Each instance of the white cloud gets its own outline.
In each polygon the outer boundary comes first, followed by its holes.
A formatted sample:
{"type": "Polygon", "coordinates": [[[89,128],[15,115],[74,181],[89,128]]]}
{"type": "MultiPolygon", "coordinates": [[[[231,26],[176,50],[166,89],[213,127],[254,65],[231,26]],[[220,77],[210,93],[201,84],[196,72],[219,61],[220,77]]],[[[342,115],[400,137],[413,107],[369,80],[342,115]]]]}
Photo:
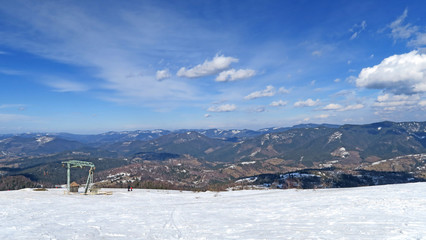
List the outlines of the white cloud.
{"type": "Polygon", "coordinates": [[[274,101],[269,105],[275,107],[279,107],[286,106],[288,102],[286,101],[281,100],[277,101],[274,101]]]}
{"type": "Polygon", "coordinates": [[[177,76],[182,77],[193,78],[197,78],[216,74],[230,67],[231,63],[236,62],[238,62],[238,59],[231,57],[226,57],[223,55],[216,55],[211,61],[205,60],[203,64],[200,64],[192,68],[188,69],[187,70],[184,66],[177,72],[177,76]]]}
{"type": "Polygon", "coordinates": [[[291,93],[290,92],[290,90],[289,90],[284,87],[280,87],[278,91],[278,93],[283,94],[291,93]]]}
{"type": "Polygon", "coordinates": [[[209,107],[207,111],[212,112],[230,112],[235,111],[237,107],[235,106],[237,105],[231,104],[222,104],[224,105],[214,106],[209,107]]]}
{"type": "Polygon", "coordinates": [[[10,122],[26,120],[30,120],[32,118],[30,117],[25,115],[15,114],[6,114],[0,113],[0,122],[10,122]]]}
{"type": "Polygon", "coordinates": [[[25,106],[27,105],[21,104],[1,104],[0,107],[0,109],[13,108],[15,108],[21,110],[25,109],[25,106]]]}
{"type": "Polygon", "coordinates": [[[329,117],[329,115],[327,114],[323,114],[315,116],[315,118],[320,119],[325,119],[329,117]]]}
{"type": "Polygon", "coordinates": [[[316,50],[311,53],[313,57],[314,56],[318,56],[318,57],[322,55],[322,52],[320,50],[316,50]]]}
{"type": "Polygon", "coordinates": [[[420,96],[416,94],[417,95],[401,95],[385,94],[377,97],[377,99],[373,106],[380,107],[396,109],[396,107],[405,107],[414,106],[418,104],[419,104],[420,96]]]}
{"type": "Polygon", "coordinates": [[[274,96],[276,92],[274,87],[270,85],[268,85],[265,90],[258,91],[251,93],[248,95],[244,97],[244,99],[249,100],[250,100],[263,97],[269,97],[274,96]]]}
{"type": "Polygon", "coordinates": [[[421,32],[419,27],[418,26],[414,26],[408,23],[404,25],[403,23],[406,18],[408,14],[408,10],[406,9],[405,9],[402,15],[389,25],[389,27],[391,30],[391,35],[394,40],[402,39],[405,40],[409,40],[407,44],[409,45],[407,46],[417,47],[421,47],[426,45],[426,34],[425,32],[421,32]]]}
{"type": "Polygon", "coordinates": [[[405,9],[402,15],[389,25],[389,26],[391,30],[391,34],[394,39],[407,39],[411,37],[412,35],[418,31],[418,27],[416,26],[411,26],[411,24],[409,24],[403,25],[403,22],[407,16],[409,10],[405,9]]]}
{"type": "Polygon", "coordinates": [[[385,59],[378,65],[362,69],[356,81],[356,86],[361,87],[375,89],[381,89],[389,91],[395,94],[410,94],[426,92],[426,54],[422,54],[415,50],[405,54],[391,56],[385,59]]]}
{"type": "Polygon", "coordinates": [[[219,74],[216,78],[216,81],[220,82],[233,81],[242,79],[246,79],[255,76],[256,72],[254,70],[250,69],[241,69],[237,70],[233,69],[229,69],[231,70],[224,71],[219,74]]]}
{"type": "Polygon", "coordinates": [[[24,74],[24,72],[15,70],[5,69],[0,69],[0,74],[11,75],[20,75],[24,74]]]}
{"type": "Polygon", "coordinates": [[[207,118],[211,117],[211,115],[209,114],[204,114],[204,117],[207,118]]]}
{"type": "Polygon", "coordinates": [[[7,4],[0,4],[0,11],[7,17],[2,23],[6,23],[4,37],[0,37],[0,45],[9,47],[64,64],[90,69],[86,73],[91,74],[83,80],[77,79],[70,79],[75,82],[80,82],[80,86],[63,86],[67,84],[51,84],[59,91],[78,91],[86,89],[83,85],[87,85],[98,90],[100,99],[134,105],[154,106],[176,104],[180,101],[200,99],[200,89],[187,83],[173,79],[169,81],[156,81],[156,74],[147,68],[155,68],[154,64],[160,59],[166,59],[174,64],[182,61],[182,55],[177,53],[188,54],[195,44],[201,42],[205,44],[218,41],[218,32],[203,28],[189,18],[176,11],[157,7],[153,5],[140,6],[136,9],[116,3],[111,3],[105,10],[105,14],[100,14],[89,5],[55,1],[38,4],[31,2],[25,3],[18,1],[14,1],[7,4]],[[128,77],[130,73],[138,72],[138,76],[128,77]],[[118,10],[119,14],[109,14],[113,9],[118,10]],[[66,13],[60,9],[67,9],[66,13]],[[144,70],[140,66],[147,66],[144,70]],[[162,43],[167,39],[167,44],[162,43]],[[7,28],[13,24],[13,28],[7,28]],[[109,20],[105,21],[107,15],[109,20]]]}
{"type": "Polygon", "coordinates": [[[426,107],[426,100],[422,100],[424,101],[420,101],[419,104],[421,107],[426,107]]]}
{"type": "Polygon", "coordinates": [[[83,84],[78,82],[68,81],[70,80],[58,79],[53,79],[51,80],[45,81],[46,84],[51,87],[54,88],[54,91],[61,92],[81,92],[89,90],[89,88],[83,84]]]}
{"type": "Polygon", "coordinates": [[[333,104],[329,104],[322,109],[325,110],[338,110],[343,108],[343,106],[339,104],[335,104],[331,103],[333,104]]]}
{"type": "Polygon", "coordinates": [[[365,107],[363,104],[357,104],[353,105],[350,105],[345,107],[342,111],[355,110],[361,109],[365,107]]]}
{"type": "Polygon", "coordinates": [[[167,79],[171,77],[171,75],[168,69],[163,69],[165,70],[158,70],[156,73],[156,79],[160,81],[166,79],[167,79]]]}
{"type": "Polygon", "coordinates": [[[331,103],[321,109],[325,110],[340,111],[345,111],[356,110],[361,109],[365,107],[363,104],[359,104],[349,105],[345,107],[339,104],[337,104],[331,103]]]}
{"type": "Polygon", "coordinates": [[[304,101],[299,101],[295,103],[294,104],[295,107],[310,107],[318,105],[320,101],[318,100],[320,99],[315,100],[315,101],[310,98],[304,101]]]}
{"type": "Polygon", "coordinates": [[[422,46],[426,45],[426,33],[416,33],[416,37],[408,42],[408,45],[411,46],[422,46]]]}
{"type": "Polygon", "coordinates": [[[354,27],[349,30],[354,33],[352,35],[350,39],[351,40],[353,40],[358,37],[361,32],[364,31],[367,25],[365,20],[363,21],[359,24],[360,25],[356,24],[353,26],[354,27]]]}

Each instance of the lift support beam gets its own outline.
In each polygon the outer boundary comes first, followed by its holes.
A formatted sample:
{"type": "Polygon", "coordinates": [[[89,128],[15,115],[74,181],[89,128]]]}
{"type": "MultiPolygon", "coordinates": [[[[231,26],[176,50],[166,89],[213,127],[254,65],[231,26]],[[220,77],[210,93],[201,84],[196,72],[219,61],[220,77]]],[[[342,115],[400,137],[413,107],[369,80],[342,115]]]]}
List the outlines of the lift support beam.
{"type": "Polygon", "coordinates": [[[73,168],[79,167],[81,168],[86,167],[90,167],[89,172],[89,173],[86,184],[85,191],[84,193],[87,194],[89,187],[90,184],[93,184],[93,176],[95,168],[95,165],[91,162],[82,161],[74,160],[68,160],[70,161],[65,161],[61,163],[66,164],[67,170],[67,188],[69,192],[70,190],[70,169],[73,168]]]}

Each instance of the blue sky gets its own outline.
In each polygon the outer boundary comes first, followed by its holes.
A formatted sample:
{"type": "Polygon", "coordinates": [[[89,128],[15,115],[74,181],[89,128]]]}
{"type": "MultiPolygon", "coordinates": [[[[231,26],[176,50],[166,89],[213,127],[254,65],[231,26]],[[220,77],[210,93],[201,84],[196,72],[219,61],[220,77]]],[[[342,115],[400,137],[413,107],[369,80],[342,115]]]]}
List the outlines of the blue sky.
{"type": "Polygon", "coordinates": [[[426,116],[426,22],[424,1],[164,1],[18,1],[0,1],[0,133],[33,132],[54,132],[97,133],[114,130],[201,128],[241,128],[257,129],[276,126],[289,126],[302,123],[362,124],[386,120],[397,121],[424,121],[426,116]]]}

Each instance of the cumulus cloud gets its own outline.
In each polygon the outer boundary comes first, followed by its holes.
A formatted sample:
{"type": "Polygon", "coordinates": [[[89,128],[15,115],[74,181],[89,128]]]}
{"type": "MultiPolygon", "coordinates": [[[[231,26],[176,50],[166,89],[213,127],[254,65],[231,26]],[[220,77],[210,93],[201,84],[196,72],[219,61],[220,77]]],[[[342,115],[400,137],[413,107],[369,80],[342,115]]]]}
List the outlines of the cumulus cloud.
{"type": "Polygon", "coordinates": [[[325,110],[342,111],[356,110],[361,109],[365,107],[363,104],[358,104],[350,105],[346,106],[346,107],[339,104],[337,104],[331,103],[321,109],[325,110]]]}
{"type": "Polygon", "coordinates": [[[354,110],[361,109],[365,107],[363,104],[354,104],[356,105],[352,105],[346,106],[343,110],[343,111],[354,110]]]}
{"type": "Polygon", "coordinates": [[[230,112],[235,111],[237,107],[235,106],[237,105],[231,104],[222,104],[224,105],[213,106],[209,107],[207,111],[212,112],[230,112]]]}
{"type": "Polygon", "coordinates": [[[238,59],[231,57],[226,57],[223,55],[216,55],[211,61],[205,60],[203,64],[200,64],[192,68],[188,69],[187,70],[184,66],[177,72],[177,76],[182,77],[193,78],[197,78],[216,74],[224,70],[228,69],[233,62],[238,62],[238,59]]]}
{"type": "Polygon", "coordinates": [[[382,89],[393,93],[397,95],[405,94],[426,93],[426,54],[422,54],[415,50],[405,54],[391,56],[385,59],[379,64],[375,66],[362,69],[356,81],[356,86],[361,87],[375,89],[382,89]]]}
{"type": "Polygon", "coordinates": [[[279,100],[278,101],[274,101],[269,105],[275,107],[279,107],[286,106],[288,102],[287,101],[279,100]]]}
{"type": "Polygon", "coordinates": [[[318,105],[320,101],[318,100],[320,99],[315,100],[315,101],[310,98],[304,101],[299,101],[295,103],[294,104],[295,107],[310,107],[318,105]]]}
{"type": "Polygon", "coordinates": [[[265,90],[257,91],[254,92],[249,94],[250,95],[245,96],[244,99],[249,100],[250,100],[263,97],[270,97],[275,95],[276,93],[274,86],[268,85],[265,90]]]}
{"type": "Polygon", "coordinates": [[[290,90],[289,90],[284,87],[280,87],[278,91],[278,93],[283,94],[291,93],[290,92],[290,90]]]}
{"type": "Polygon", "coordinates": [[[158,70],[156,73],[156,79],[160,81],[166,79],[167,79],[171,77],[171,75],[168,69],[163,69],[165,70],[158,70]]]}
{"type": "Polygon", "coordinates": [[[329,115],[327,114],[323,114],[315,116],[315,118],[320,119],[325,119],[329,117],[329,115]]]}
{"type": "Polygon", "coordinates": [[[322,109],[325,110],[338,110],[343,108],[343,106],[339,104],[335,104],[331,103],[333,104],[329,104],[322,109]]]}
{"type": "Polygon", "coordinates": [[[219,74],[216,79],[216,81],[220,82],[233,81],[242,79],[246,79],[255,76],[256,72],[254,70],[250,69],[241,69],[237,70],[233,69],[229,69],[231,70],[224,71],[219,74]]]}
{"type": "Polygon", "coordinates": [[[414,106],[418,104],[420,99],[420,95],[401,95],[385,94],[377,97],[377,99],[373,106],[379,107],[390,108],[396,109],[396,107],[401,107],[414,106]]]}

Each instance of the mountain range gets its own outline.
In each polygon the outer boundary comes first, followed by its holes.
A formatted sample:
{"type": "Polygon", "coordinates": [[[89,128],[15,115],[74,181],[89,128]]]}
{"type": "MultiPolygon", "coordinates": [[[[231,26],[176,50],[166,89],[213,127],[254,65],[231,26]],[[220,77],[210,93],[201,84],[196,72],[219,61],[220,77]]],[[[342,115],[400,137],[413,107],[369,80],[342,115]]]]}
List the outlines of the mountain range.
{"type": "Polygon", "coordinates": [[[381,122],[372,124],[356,125],[308,124],[282,128],[268,128],[257,130],[184,129],[172,131],[168,130],[145,130],[114,132],[90,135],[82,135],[66,133],[33,133],[0,135],[0,175],[7,175],[24,173],[36,181],[43,179],[37,171],[41,168],[47,169],[63,160],[73,159],[95,161],[100,170],[114,172],[113,168],[119,168],[128,165],[150,162],[149,166],[170,164],[175,160],[192,167],[193,174],[202,176],[195,171],[216,171],[224,179],[230,180],[257,174],[274,173],[300,169],[334,167],[345,169],[358,169],[363,168],[385,166],[383,170],[389,170],[390,166],[384,164],[386,159],[399,158],[405,161],[414,155],[419,156],[411,165],[407,163],[404,171],[418,171],[424,167],[422,154],[426,153],[426,122],[381,122]]]}

